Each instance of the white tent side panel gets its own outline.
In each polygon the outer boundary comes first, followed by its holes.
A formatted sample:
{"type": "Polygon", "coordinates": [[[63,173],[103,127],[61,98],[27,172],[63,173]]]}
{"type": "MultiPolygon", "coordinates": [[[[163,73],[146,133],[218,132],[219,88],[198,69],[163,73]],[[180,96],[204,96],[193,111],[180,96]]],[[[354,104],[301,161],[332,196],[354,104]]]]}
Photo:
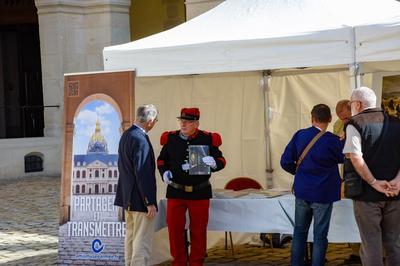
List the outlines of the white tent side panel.
{"type": "MultiPolygon", "coordinates": [[[[152,103],[156,105],[160,111],[159,121],[154,129],[149,133],[157,156],[161,149],[159,138],[164,131],[170,131],[180,129],[176,118],[183,107],[199,107],[201,112],[200,128],[212,132],[217,132],[222,136],[223,142],[221,149],[226,157],[227,165],[225,169],[214,174],[211,180],[214,188],[222,188],[231,179],[238,176],[247,176],[257,179],[265,188],[266,184],[266,158],[264,132],[264,113],[263,92],[260,84],[261,72],[241,72],[235,73],[186,76],[154,77],[142,77],[137,79],[135,104],[152,103]]],[[[289,187],[293,177],[284,172],[281,168],[279,162],[284,149],[294,133],[299,129],[311,126],[310,112],[313,106],[320,103],[325,103],[332,109],[334,123],[336,118],[334,114],[335,106],[338,100],[349,98],[350,92],[349,72],[345,71],[277,76],[272,76],[272,83],[270,95],[271,125],[270,123],[271,137],[274,186],[289,187]]],[[[159,197],[165,197],[165,186],[159,177],[159,197]]]]}
{"type": "Polygon", "coordinates": [[[348,71],[340,71],[338,72],[332,72],[278,76],[272,76],[271,85],[270,100],[271,120],[270,124],[271,138],[272,162],[274,171],[273,174],[274,186],[279,187],[291,187],[293,180],[293,176],[285,172],[280,166],[280,158],[286,146],[296,131],[302,128],[306,128],[311,126],[311,110],[314,105],[322,103],[326,104],[331,108],[332,116],[332,122],[327,130],[332,131],[333,124],[337,119],[335,112],[336,103],[340,100],[350,98],[351,90],[348,71]]]}
{"type": "MultiPolygon", "coordinates": [[[[182,107],[200,107],[200,129],[220,133],[223,143],[221,147],[227,162],[226,168],[214,174],[210,180],[215,188],[223,188],[228,181],[238,176],[248,176],[259,180],[265,187],[265,170],[266,166],[265,153],[264,127],[263,104],[263,92],[260,86],[261,72],[241,72],[241,73],[217,75],[210,74],[206,75],[136,78],[136,92],[135,101],[136,105],[147,103],[154,103],[159,110],[159,121],[155,127],[149,134],[155,150],[155,155],[158,156],[161,149],[159,138],[164,131],[171,131],[180,129],[177,117],[182,107]]],[[[165,198],[165,185],[161,182],[161,178],[158,178],[159,191],[158,198],[165,198]]]]}

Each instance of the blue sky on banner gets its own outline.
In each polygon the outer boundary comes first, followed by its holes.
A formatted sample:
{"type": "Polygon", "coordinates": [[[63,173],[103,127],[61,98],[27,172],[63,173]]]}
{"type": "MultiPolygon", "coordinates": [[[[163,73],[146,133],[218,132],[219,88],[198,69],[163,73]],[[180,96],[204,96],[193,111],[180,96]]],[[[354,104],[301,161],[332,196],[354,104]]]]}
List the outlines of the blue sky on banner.
{"type": "Polygon", "coordinates": [[[104,101],[98,100],[94,100],[83,107],[74,119],[75,128],[74,129],[73,150],[73,154],[86,154],[89,141],[95,130],[97,118],[100,121],[101,133],[106,139],[108,146],[109,154],[117,154],[118,148],[118,144],[120,137],[119,129],[120,129],[121,122],[116,110],[111,105],[104,101]]]}

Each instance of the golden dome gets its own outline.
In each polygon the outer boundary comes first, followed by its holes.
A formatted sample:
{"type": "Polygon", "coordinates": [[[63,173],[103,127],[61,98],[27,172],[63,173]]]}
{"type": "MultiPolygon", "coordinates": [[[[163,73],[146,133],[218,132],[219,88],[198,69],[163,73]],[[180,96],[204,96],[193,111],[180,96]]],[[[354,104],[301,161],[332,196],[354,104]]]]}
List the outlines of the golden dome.
{"type": "Polygon", "coordinates": [[[104,137],[101,133],[100,123],[98,119],[96,122],[96,126],[94,134],[91,137],[88,147],[87,153],[108,153],[108,150],[107,143],[104,137]]]}

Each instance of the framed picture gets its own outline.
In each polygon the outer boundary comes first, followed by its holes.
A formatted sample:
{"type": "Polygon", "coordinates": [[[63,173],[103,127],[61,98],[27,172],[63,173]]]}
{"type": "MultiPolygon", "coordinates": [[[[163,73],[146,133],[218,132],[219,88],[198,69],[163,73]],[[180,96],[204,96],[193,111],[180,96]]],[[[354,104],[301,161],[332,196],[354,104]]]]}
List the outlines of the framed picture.
{"type": "Polygon", "coordinates": [[[189,175],[209,175],[211,172],[210,167],[204,163],[202,159],[207,156],[209,155],[209,146],[205,145],[189,145],[189,164],[190,166],[189,171],[189,175]]]}

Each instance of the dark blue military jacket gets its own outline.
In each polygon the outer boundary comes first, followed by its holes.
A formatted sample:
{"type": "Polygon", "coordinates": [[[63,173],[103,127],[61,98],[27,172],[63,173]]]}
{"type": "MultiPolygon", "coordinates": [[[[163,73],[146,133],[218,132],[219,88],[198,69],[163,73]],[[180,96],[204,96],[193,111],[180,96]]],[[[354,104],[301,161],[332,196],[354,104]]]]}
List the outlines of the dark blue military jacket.
{"type": "MultiPolygon", "coordinates": [[[[221,137],[216,133],[211,133],[197,129],[196,133],[191,136],[186,140],[181,137],[179,131],[165,132],[161,137],[161,144],[163,146],[157,161],[158,168],[161,175],[162,176],[165,171],[170,170],[173,175],[173,182],[183,185],[194,186],[208,181],[211,175],[189,175],[189,171],[182,170],[182,164],[187,162],[189,153],[188,149],[189,145],[205,145],[209,146],[209,155],[215,159],[217,168],[210,170],[213,172],[219,171],[225,167],[225,160],[219,147],[222,143],[221,137]]],[[[207,199],[212,197],[211,184],[200,189],[189,193],[168,185],[166,196],[167,198],[180,199],[207,199]]]]}

